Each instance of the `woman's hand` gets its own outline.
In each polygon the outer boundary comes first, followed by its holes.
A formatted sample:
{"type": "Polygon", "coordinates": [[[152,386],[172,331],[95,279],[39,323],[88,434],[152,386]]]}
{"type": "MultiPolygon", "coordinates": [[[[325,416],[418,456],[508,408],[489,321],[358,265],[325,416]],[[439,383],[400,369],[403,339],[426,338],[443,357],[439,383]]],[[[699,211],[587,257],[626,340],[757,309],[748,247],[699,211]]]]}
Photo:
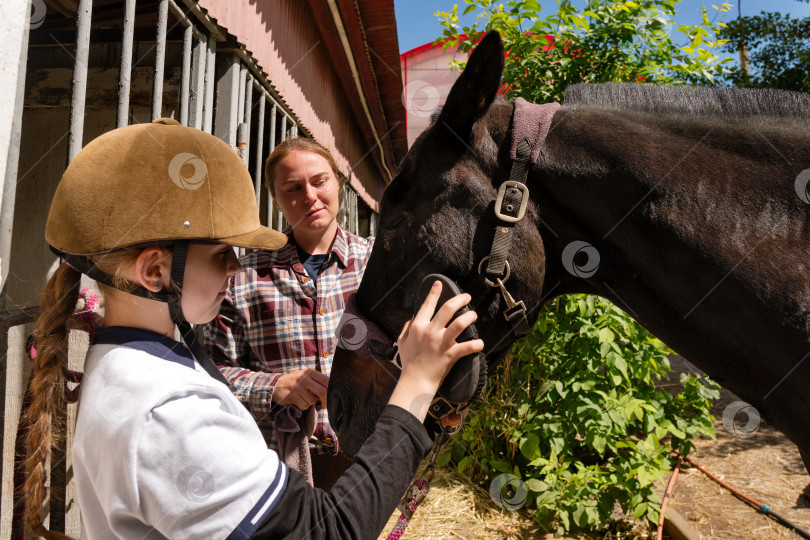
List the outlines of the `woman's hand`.
{"type": "Polygon", "coordinates": [[[311,367],[286,374],[278,379],[273,390],[272,401],[280,405],[295,405],[302,411],[306,410],[320,400],[323,407],[327,404],[326,399],[329,377],[311,367]]]}
{"type": "Polygon", "coordinates": [[[471,310],[459,316],[450,324],[453,315],[470,301],[470,296],[465,293],[450,299],[433,315],[441,290],[441,283],[437,281],[433,285],[423,304],[413,319],[406,323],[397,342],[403,371],[388,403],[407,409],[422,422],[425,418],[430,403],[444,378],[454,363],[460,358],[483,350],[484,344],[482,340],[478,339],[457,343],[456,339],[466,328],[476,320],[477,314],[471,310]]]}

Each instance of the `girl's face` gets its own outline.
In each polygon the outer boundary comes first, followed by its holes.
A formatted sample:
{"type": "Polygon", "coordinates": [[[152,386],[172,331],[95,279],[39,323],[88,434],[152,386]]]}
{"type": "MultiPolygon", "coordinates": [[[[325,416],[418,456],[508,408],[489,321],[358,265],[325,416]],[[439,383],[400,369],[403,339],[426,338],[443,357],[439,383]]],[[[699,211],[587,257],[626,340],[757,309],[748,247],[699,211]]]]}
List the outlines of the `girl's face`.
{"type": "Polygon", "coordinates": [[[304,234],[309,237],[320,236],[330,232],[335,221],[339,210],[339,183],[327,160],[315,153],[295,151],[287,155],[275,165],[275,202],[290,224],[296,234],[304,234]]]}
{"type": "Polygon", "coordinates": [[[225,296],[229,278],[241,270],[241,266],[232,247],[226,244],[191,244],[188,250],[181,304],[186,320],[193,324],[202,324],[211,321],[219,312],[221,303],[225,296]]]}

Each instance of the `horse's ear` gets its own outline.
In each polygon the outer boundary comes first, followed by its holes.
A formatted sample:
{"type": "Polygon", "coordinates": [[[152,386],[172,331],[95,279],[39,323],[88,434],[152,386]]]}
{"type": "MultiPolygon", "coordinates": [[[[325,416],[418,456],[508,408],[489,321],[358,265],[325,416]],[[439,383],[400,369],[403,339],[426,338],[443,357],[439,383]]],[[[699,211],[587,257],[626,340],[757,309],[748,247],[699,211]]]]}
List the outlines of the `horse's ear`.
{"type": "Polygon", "coordinates": [[[494,100],[499,88],[504,65],[504,55],[502,41],[497,31],[490,31],[482,39],[472,53],[464,70],[453,86],[441,111],[439,122],[464,141],[469,140],[473,124],[484,115],[494,100]]]}

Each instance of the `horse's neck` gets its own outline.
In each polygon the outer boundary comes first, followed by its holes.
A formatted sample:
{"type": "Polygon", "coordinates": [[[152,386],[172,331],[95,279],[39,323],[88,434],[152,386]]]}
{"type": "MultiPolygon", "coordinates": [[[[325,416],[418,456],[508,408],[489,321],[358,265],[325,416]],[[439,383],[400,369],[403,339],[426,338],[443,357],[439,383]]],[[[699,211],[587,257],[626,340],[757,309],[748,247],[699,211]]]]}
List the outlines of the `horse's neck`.
{"type": "MultiPolygon", "coordinates": [[[[805,266],[810,250],[807,205],[795,194],[796,175],[810,162],[810,139],[760,127],[758,134],[727,127],[691,126],[639,121],[623,115],[583,109],[559,112],[531,180],[539,187],[536,203],[547,257],[546,292],[559,283],[559,291],[595,293],[613,300],[664,341],[718,379],[732,382],[728,385],[748,400],[757,400],[760,388],[736,376],[739,371],[755,372],[761,360],[779,352],[795,363],[807,351],[810,286],[805,266]],[[585,280],[572,275],[561,260],[565,247],[577,239],[592,244],[599,256],[599,269],[585,280]]],[[[784,374],[778,369],[766,377],[773,385],[784,374]]]]}

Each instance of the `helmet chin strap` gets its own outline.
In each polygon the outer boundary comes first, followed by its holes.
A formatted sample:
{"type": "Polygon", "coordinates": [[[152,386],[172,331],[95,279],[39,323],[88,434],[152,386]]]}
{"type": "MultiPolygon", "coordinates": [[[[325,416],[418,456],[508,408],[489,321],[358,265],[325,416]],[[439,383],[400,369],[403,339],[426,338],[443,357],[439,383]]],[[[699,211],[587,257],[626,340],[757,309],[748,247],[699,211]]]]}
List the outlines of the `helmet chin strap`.
{"type": "Polygon", "coordinates": [[[182,293],[189,241],[175,241],[173,249],[171,275],[168,298],[169,311],[171,319],[177,327],[184,341],[196,359],[209,375],[228,386],[228,382],[203,348],[191,326],[186,320],[181,305],[182,293]]]}
{"type": "MultiPolygon", "coordinates": [[[[186,320],[182,311],[181,298],[189,241],[175,241],[173,251],[170,285],[168,293],[155,293],[139,285],[131,284],[124,292],[149,299],[168,303],[171,320],[177,327],[185,343],[196,359],[209,375],[229,387],[228,382],[210,358],[201,344],[191,326],[186,320]]],[[[120,290],[111,277],[100,270],[85,257],[66,253],[51,247],[51,250],[73,268],[98,282],[120,290]]]]}

